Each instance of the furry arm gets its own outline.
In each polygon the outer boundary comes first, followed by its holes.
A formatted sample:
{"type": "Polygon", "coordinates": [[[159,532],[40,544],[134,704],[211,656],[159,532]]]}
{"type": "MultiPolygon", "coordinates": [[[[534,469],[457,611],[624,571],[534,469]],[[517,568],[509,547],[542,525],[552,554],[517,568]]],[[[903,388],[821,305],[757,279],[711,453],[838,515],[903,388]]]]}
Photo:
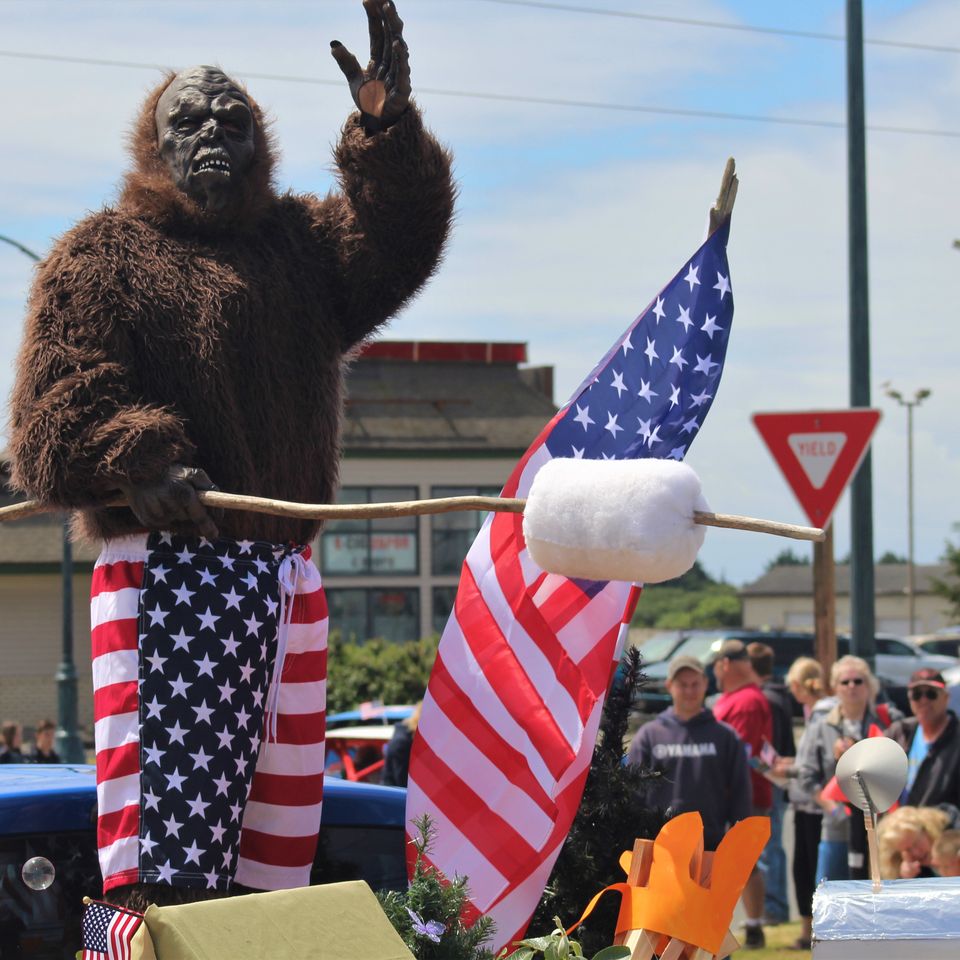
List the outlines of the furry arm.
{"type": "Polygon", "coordinates": [[[415,294],[437,268],[450,227],[456,190],[452,180],[449,153],[425,130],[418,110],[413,105],[387,130],[372,136],[365,133],[357,113],[348,120],[335,153],[342,191],[314,204],[311,215],[329,267],[325,272],[340,321],[343,350],[349,349],[386,321],[415,294]]]}
{"type": "Polygon", "coordinates": [[[171,463],[191,461],[193,449],[177,416],[168,409],[138,401],[131,342],[124,324],[135,320],[136,309],[125,289],[104,223],[89,229],[77,228],[60,242],[48,259],[41,264],[31,295],[25,337],[18,360],[11,406],[10,440],[13,463],[13,485],[45,502],[67,507],[88,506],[123,483],[136,484],[160,480],[171,463]]]}

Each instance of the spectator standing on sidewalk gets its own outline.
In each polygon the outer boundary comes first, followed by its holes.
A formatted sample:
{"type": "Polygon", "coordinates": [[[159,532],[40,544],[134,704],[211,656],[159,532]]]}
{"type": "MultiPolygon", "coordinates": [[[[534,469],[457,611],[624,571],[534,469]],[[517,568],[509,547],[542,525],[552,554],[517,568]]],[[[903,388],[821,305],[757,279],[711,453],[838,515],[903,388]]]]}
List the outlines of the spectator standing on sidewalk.
{"type": "Polygon", "coordinates": [[[28,762],[42,764],[61,764],[61,759],[54,748],[54,739],[57,725],[50,719],[44,719],[37,725],[34,735],[34,745],[27,758],[28,762]]]}
{"type": "Polygon", "coordinates": [[[925,668],[914,672],[908,685],[908,696],[913,717],[900,720],[892,724],[887,731],[887,735],[898,742],[908,755],[908,779],[900,803],[915,806],[936,806],[945,802],[960,808],[960,724],[956,715],[948,709],[949,697],[942,674],[932,669],[925,668]]]}
{"type": "Polygon", "coordinates": [[[850,818],[845,804],[822,794],[823,788],[834,778],[837,762],[846,750],[856,742],[870,735],[872,728],[882,729],[880,722],[870,706],[879,686],[867,663],[859,657],[845,656],[835,662],[831,670],[831,684],[837,695],[837,704],[825,714],[815,717],[803,734],[797,752],[797,785],[805,797],[816,801],[824,812],[818,854],[815,882],[825,879],[835,880],[850,879],[851,869],[861,869],[862,863],[850,860],[850,818]]]}
{"type": "Polygon", "coordinates": [[[673,704],[639,729],[628,751],[627,761],[660,774],[659,778],[648,782],[645,794],[647,805],[667,810],[670,817],[693,811],[699,812],[703,820],[705,849],[715,851],[729,826],[750,815],[750,792],[748,768],[745,752],[737,734],[728,725],[718,722],[704,703],[708,683],[704,668],[696,657],[678,656],[668,664],[666,687],[673,704]]]}
{"type": "MultiPolygon", "coordinates": [[[[713,709],[717,719],[732,726],[753,757],[759,757],[764,743],[772,740],[773,730],[770,706],[759,686],[745,645],[739,640],[732,639],[724,642],[713,665],[718,687],[722,692],[713,709]]],[[[743,903],[747,915],[744,945],[747,949],[757,949],[766,946],[762,923],[764,904],[764,876],[757,866],[748,880],[743,892],[743,903]]],[[[760,774],[750,771],[752,790],[752,814],[770,817],[772,802],[772,784],[760,774]]]]}
{"type": "MultiPolygon", "coordinates": [[[[812,901],[815,888],[818,850],[821,835],[823,811],[819,805],[799,787],[796,779],[797,769],[794,765],[788,787],[788,792],[794,818],[794,839],[792,872],[798,911],[802,924],[801,935],[793,945],[795,949],[810,950],[812,938],[812,901]]],[[[793,662],[786,676],[787,684],[793,697],[801,707],[806,728],[812,721],[816,710],[827,711],[830,706],[824,706],[826,693],[823,668],[817,660],[802,656],[793,662]]]]}
{"type": "Polygon", "coordinates": [[[22,742],[22,728],[20,723],[15,721],[4,721],[0,728],[0,763],[21,763],[25,762],[21,752],[22,742]]]}
{"type": "MultiPolygon", "coordinates": [[[[758,679],[761,690],[770,705],[772,724],[772,736],[770,743],[780,758],[777,770],[793,767],[796,752],[793,732],[793,703],[787,686],[773,679],[774,651],[768,644],[753,641],[746,647],[752,668],[758,679]]],[[[783,820],[786,807],[786,791],[772,783],[771,834],[758,863],[764,878],[764,924],[775,925],[789,921],[789,907],[787,891],[787,859],[782,840],[783,820]]]]}

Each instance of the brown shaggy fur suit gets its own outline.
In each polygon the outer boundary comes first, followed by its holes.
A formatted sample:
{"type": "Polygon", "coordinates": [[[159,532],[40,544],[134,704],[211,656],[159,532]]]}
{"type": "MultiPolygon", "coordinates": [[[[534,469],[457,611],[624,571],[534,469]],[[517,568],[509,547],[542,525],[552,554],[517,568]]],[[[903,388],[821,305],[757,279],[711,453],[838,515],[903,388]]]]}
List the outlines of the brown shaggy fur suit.
{"type": "MultiPolygon", "coordinates": [[[[49,503],[79,509],[79,533],[105,539],[143,528],[129,509],[96,507],[120,482],[159,482],[172,462],[202,467],[222,490],[297,501],[330,502],[337,483],[344,362],[352,349],[408,301],[436,269],[450,225],[454,196],[449,156],[425,130],[414,106],[385,132],[366,136],[356,114],[348,120],[335,152],[341,190],[324,197],[276,193],[272,186],[273,155],[260,111],[251,100],[257,122],[256,152],[240,217],[213,219],[175,187],[157,153],[154,111],[167,79],[147,97],[132,137],[134,163],[116,206],[87,217],[62,237],[40,268],[31,294],[25,338],[18,362],[10,431],[15,487],[49,503]]],[[[223,537],[307,543],[320,529],[317,523],[228,511],[214,516],[223,537]]]]}

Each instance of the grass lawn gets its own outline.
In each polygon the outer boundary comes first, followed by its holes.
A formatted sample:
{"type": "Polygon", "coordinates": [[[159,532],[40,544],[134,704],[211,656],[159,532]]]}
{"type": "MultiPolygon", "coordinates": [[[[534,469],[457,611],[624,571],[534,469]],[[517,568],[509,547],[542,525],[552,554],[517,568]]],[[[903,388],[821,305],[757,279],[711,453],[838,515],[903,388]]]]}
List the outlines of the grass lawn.
{"type": "MultiPolygon", "coordinates": [[[[747,960],[751,958],[758,960],[807,960],[811,955],[809,951],[801,951],[788,948],[799,938],[801,929],[800,922],[764,927],[767,947],[763,949],[747,951],[742,948],[734,954],[737,960],[747,960]]],[[[733,931],[740,940],[742,934],[742,928],[738,928],[733,931]]]]}

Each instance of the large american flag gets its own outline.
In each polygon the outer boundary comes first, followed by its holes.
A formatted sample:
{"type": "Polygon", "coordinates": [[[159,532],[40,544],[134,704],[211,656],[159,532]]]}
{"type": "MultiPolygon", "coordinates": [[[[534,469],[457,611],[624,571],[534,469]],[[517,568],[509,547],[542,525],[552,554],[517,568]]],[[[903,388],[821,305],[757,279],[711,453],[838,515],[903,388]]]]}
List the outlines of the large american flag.
{"type": "Polygon", "coordinates": [[[82,921],[82,935],[83,949],[79,960],[132,960],[131,943],[133,938],[143,922],[142,914],[97,901],[89,901],[85,909],[82,921]]]}
{"type": "MultiPolygon", "coordinates": [[[[429,859],[445,876],[465,875],[469,882],[472,914],[491,916],[496,923],[495,951],[524,932],[578,808],[595,743],[604,698],[640,589],[627,583],[574,580],[543,572],[527,556],[519,514],[489,515],[465,559],[454,608],[443,633],[412,752],[408,789],[407,822],[428,813],[436,832],[429,859]]],[[[621,459],[649,457],[683,459],[716,396],[734,310],[726,254],[729,220],[709,238],[612,347],[519,461],[502,492],[505,497],[525,497],[539,468],[553,458],[621,459]]]]}

